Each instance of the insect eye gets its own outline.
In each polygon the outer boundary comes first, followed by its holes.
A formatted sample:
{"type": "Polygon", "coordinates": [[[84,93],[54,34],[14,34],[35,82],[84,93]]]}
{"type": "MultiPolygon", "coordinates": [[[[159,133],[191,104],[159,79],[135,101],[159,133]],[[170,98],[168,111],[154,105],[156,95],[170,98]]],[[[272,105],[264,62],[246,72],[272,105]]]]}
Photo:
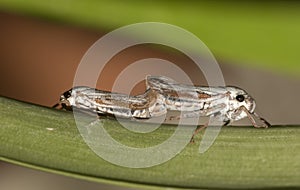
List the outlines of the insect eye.
{"type": "Polygon", "coordinates": [[[63,95],[65,98],[69,98],[71,95],[72,91],[70,90],[65,92],[64,91],[63,95]]]}
{"type": "Polygon", "coordinates": [[[238,102],[243,102],[245,98],[243,95],[237,95],[236,98],[236,100],[240,101],[238,102]]]}

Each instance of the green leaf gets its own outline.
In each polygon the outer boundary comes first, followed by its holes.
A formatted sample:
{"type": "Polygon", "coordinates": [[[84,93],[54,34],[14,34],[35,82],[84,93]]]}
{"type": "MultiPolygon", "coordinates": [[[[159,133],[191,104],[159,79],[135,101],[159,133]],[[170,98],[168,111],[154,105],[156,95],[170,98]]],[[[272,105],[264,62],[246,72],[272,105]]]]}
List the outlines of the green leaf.
{"type": "Polygon", "coordinates": [[[119,1],[75,0],[77,1],[62,0],[42,1],[38,0],[0,0],[0,9],[20,12],[65,22],[73,23],[109,31],[118,27],[139,22],[165,22],[179,26],[193,33],[201,39],[213,52],[217,56],[229,62],[233,62],[250,65],[254,65],[277,70],[279,72],[285,72],[297,75],[300,73],[299,55],[300,43],[300,10],[299,12],[300,3],[292,1],[269,1],[265,2],[255,1],[248,1],[244,2],[234,1],[195,1],[191,2],[179,1],[119,1]]]}
{"type": "MultiPolygon", "coordinates": [[[[252,127],[223,127],[213,146],[205,154],[199,154],[198,151],[201,134],[197,136],[195,144],[188,144],[180,154],[163,164],[148,168],[136,169],[114,165],[97,156],[84,142],[76,127],[72,113],[34,105],[0,97],[0,160],[6,161],[46,171],[88,180],[125,186],[152,188],[176,187],[181,188],[253,188],[300,187],[300,149],[299,126],[276,126],[266,129],[256,129],[252,127]]],[[[115,138],[124,143],[139,147],[151,146],[162,141],[172,134],[176,126],[170,125],[164,125],[154,132],[140,135],[123,129],[115,120],[103,119],[105,123],[105,129],[115,138]]],[[[118,152],[114,152],[117,157],[118,152]]]]}

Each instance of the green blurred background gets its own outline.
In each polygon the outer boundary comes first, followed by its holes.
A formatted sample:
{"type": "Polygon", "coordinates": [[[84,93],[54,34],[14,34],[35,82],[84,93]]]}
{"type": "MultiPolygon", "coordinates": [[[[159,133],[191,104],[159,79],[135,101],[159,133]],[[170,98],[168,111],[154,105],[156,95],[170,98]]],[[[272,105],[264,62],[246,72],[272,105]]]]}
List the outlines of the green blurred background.
{"type": "MultiPolygon", "coordinates": [[[[300,3],[293,1],[189,1],[107,1],[85,0],[55,0],[49,1],[27,0],[0,0],[0,21],[1,25],[0,38],[0,95],[47,106],[53,105],[61,92],[71,87],[76,68],[87,49],[100,37],[112,30],[125,25],[140,22],[162,22],[176,25],[193,33],[205,43],[216,57],[223,71],[226,83],[244,88],[256,98],[260,112],[274,124],[300,124],[298,109],[300,105],[299,97],[300,67],[299,59],[300,41],[300,3]]],[[[31,189],[46,189],[45,184],[53,184],[60,181],[55,189],[80,189],[81,183],[93,190],[101,187],[99,185],[21,168],[1,163],[0,172],[0,189],[16,189],[25,184],[31,189]],[[15,183],[25,176],[28,182],[15,183]],[[45,183],[37,183],[39,176],[45,183]],[[66,187],[60,184],[65,183],[66,187]]],[[[113,60],[105,78],[107,82],[98,88],[110,89],[114,79],[125,66],[136,60],[148,57],[159,57],[179,61],[185,61],[182,57],[160,49],[155,50],[146,48],[131,51],[115,60],[113,60]],[[120,62],[125,64],[120,66],[120,62]]],[[[115,188],[108,186],[104,188],[115,188]]]]}
{"type": "Polygon", "coordinates": [[[80,26],[108,31],[124,25],[140,22],[150,21],[170,23],[181,27],[192,32],[204,41],[211,50],[217,55],[227,60],[244,64],[251,64],[265,68],[296,75],[300,72],[299,56],[300,37],[299,39],[300,25],[300,4],[295,1],[245,1],[241,2],[237,1],[190,1],[186,2],[180,1],[101,1],[94,0],[76,1],[68,0],[62,1],[56,0],[48,1],[26,0],[28,1],[14,0],[1,0],[1,9],[36,16],[44,19],[53,20],[63,23],[70,23],[80,26]]]}

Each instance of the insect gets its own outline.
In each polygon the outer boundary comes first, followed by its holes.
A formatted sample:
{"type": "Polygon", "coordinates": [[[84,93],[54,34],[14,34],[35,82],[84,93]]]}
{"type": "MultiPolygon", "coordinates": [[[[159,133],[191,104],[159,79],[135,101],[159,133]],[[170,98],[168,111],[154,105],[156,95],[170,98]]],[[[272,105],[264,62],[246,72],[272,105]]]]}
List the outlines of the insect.
{"type": "MultiPolygon", "coordinates": [[[[74,107],[94,112],[100,115],[113,115],[117,117],[136,119],[145,119],[155,117],[163,116],[170,110],[183,112],[182,116],[186,118],[204,116],[213,117],[217,120],[223,122],[223,125],[227,125],[231,122],[239,120],[243,118],[248,117],[254,127],[258,128],[262,127],[266,128],[272,126],[267,121],[254,112],[256,105],[255,100],[245,91],[240,88],[231,86],[221,87],[191,86],[193,85],[180,84],[171,79],[164,76],[147,76],[146,81],[147,90],[144,94],[133,96],[123,94],[104,91],[82,86],[72,88],[61,95],[60,99],[60,103],[55,105],[54,107],[60,106],[68,110],[74,107]],[[256,119],[262,120],[262,125],[257,124],[256,119]]],[[[207,126],[208,124],[196,129],[191,140],[193,142],[194,135],[207,126]]]]}

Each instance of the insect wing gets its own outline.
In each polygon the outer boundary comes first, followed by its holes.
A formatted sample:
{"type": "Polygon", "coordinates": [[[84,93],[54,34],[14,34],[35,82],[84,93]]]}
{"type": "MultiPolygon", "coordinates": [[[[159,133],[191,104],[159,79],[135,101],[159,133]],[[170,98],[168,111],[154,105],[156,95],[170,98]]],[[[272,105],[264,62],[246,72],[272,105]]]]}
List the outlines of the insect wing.
{"type": "Polygon", "coordinates": [[[226,91],[224,87],[210,87],[196,86],[178,83],[172,79],[169,78],[164,76],[148,76],[146,82],[147,80],[147,88],[151,89],[158,92],[163,95],[172,99],[182,99],[182,101],[187,101],[202,102],[206,102],[213,101],[222,97],[225,97],[226,91]]]}
{"type": "Polygon", "coordinates": [[[160,94],[165,97],[165,103],[168,110],[183,111],[193,115],[194,115],[196,111],[198,115],[210,115],[212,111],[214,113],[219,111],[224,107],[223,105],[226,98],[225,88],[220,87],[208,88],[210,87],[191,86],[193,85],[180,84],[173,80],[169,78],[162,76],[148,76],[147,80],[147,84],[148,88],[159,93],[160,94]],[[222,108],[218,108],[221,106],[222,104],[222,108]]]}

